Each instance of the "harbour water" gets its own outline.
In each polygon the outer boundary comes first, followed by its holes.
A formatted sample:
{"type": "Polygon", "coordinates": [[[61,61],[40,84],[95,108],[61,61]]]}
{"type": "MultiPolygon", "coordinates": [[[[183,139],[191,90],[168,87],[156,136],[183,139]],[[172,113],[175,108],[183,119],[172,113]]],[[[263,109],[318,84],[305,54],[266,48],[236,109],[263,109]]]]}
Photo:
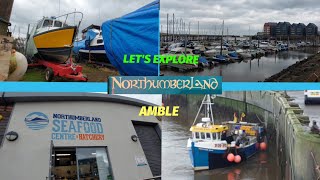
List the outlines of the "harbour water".
{"type": "Polygon", "coordinates": [[[309,127],[306,127],[306,128],[308,131],[310,126],[311,128],[313,121],[316,121],[318,126],[320,126],[320,110],[319,112],[320,107],[320,103],[319,101],[309,105],[305,105],[304,100],[304,95],[303,91],[288,91],[287,93],[290,97],[294,99],[293,102],[298,104],[300,108],[304,110],[304,115],[310,116],[309,117],[310,120],[309,127]]]}
{"type": "Polygon", "coordinates": [[[308,57],[318,52],[320,48],[309,48],[311,47],[292,51],[284,51],[277,54],[273,54],[261,57],[262,58],[250,60],[250,59],[244,61],[228,64],[222,64],[210,69],[206,68],[202,71],[194,71],[185,73],[172,71],[167,69],[160,71],[166,76],[182,75],[191,76],[223,76],[223,81],[228,82],[252,82],[263,81],[267,78],[273,75],[278,73],[284,69],[295,63],[308,57]]]}

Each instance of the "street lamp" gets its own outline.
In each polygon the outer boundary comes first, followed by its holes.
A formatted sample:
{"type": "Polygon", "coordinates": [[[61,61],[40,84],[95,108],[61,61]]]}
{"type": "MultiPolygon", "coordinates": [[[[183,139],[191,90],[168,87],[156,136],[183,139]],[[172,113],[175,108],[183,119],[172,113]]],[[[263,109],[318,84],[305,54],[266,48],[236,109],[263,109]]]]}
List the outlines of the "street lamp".
{"type": "Polygon", "coordinates": [[[13,131],[11,131],[6,134],[6,139],[9,141],[14,141],[18,139],[18,133],[13,131]]]}

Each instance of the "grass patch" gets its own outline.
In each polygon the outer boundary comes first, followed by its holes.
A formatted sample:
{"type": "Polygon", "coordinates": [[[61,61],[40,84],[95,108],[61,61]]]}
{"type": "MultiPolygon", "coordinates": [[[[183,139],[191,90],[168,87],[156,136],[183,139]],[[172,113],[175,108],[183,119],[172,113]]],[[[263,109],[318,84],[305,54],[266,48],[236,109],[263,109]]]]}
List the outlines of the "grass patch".
{"type": "Polygon", "coordinates": [[[46,81],[45,78],[45,69],[39,68],[29,68],[26,73],[23,77],[21,81],[38,82],[42,82],[46,81]]]}
{"type": "MultiPolygon", "coordinates": [[[[107,82],[109,76],[117,76],[119,75],[118,71],[109,68],[103,67],[93,64],[89,64],[79,63],[83,68],[82,73],[86,75],[88,77],[88,81],[93,82],[107,82]]],[[[46,82],[45,77],[45,68],[37,67],[31,67],[33,68],[29,68],[24,76],[21,81],[32,82],[46,82]]],[[[72,82],[72,79],[68,79],[59,77],[54,77],[53,81],[60,82],[72,82]]]]}

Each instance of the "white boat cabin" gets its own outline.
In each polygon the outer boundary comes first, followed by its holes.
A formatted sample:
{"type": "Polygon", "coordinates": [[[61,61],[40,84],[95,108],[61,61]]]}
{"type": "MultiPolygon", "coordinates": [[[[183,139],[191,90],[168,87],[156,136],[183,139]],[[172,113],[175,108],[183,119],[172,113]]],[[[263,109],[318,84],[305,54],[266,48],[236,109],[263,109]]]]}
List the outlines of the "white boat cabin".
{"type": "Polygon", "coordinates": [[[36,34],[51,30],[57,29],[65,27],[68,27],[69,25],[59,20],[54,17],[48,18],[50,17],[45,17],[37,23],[36,30],[36,34]]]}

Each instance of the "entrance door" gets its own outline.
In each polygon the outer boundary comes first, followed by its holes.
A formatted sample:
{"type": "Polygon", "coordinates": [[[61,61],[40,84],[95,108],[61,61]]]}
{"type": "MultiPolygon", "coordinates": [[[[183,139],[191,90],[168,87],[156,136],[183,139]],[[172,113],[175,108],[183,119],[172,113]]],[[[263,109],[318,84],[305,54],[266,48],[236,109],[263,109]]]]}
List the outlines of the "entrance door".
{"type": "Polygon", "coordinates": [[[142,147],[153,175],[154,176],[160,176],[161,174],[161,131],[158,125],[158,124],[153,123],[149,123],[136,121],[132,121],[136,132],[142,147]]]}
{"type": "Polygon", "coordinates": [[[53,148],[52,161],[51,166],[52,164],[51,172],[52,176],[51,180],[111,180],[113,179],[111,171],[111,167],[109,161],[107,153],[107,149],[104,147],[97,147],[91,148],[53,148]]]}
{"type": "Polygon", "coordinates": [[[105,148],[77,148],[76,156],[77,156],[78,175],[78,179],[81,180],[88,180],[86,179],[95,180],[112,180],[111,169],[108,159],[107,153],[105,148]]]}

